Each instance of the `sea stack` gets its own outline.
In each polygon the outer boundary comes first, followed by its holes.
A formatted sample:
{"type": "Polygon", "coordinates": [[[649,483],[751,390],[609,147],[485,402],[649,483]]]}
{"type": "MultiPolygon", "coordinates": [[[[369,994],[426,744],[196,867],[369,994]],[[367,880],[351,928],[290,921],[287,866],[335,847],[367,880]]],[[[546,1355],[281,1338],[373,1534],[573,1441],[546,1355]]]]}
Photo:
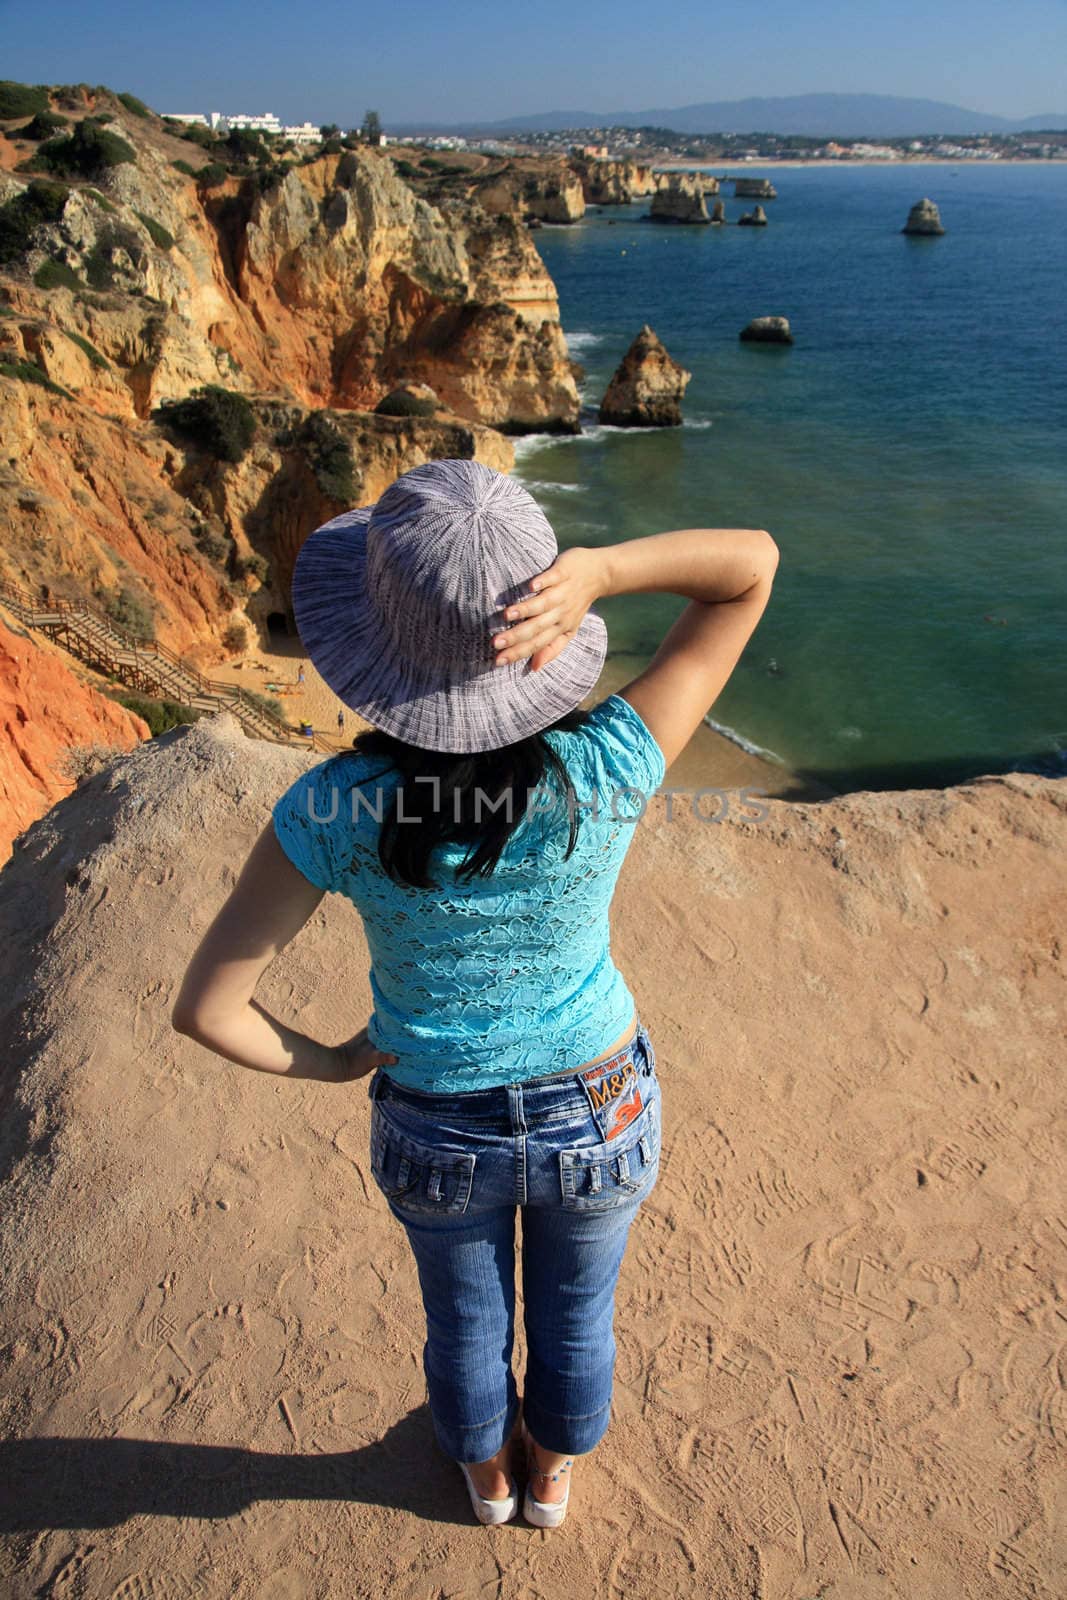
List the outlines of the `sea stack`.
{"type": "Polygon", "coordinates": [[[649,216],[653,222],[709,224],[710,220],[704,198],[703,178],[698,174],[672,173],[653,196],[649,216]]]}
{"type": "Polygon", "coordinates": [[[613,376],[599,408],[599,421],[629,427],[678,426],[682,420],[680,402],[692,374],[671,358],[655,332],[646,324],[640,330],[613,376]]]}
{"type": "Polygon", "coordinates": [[[745,198],[772,199],[777,198],[777,192],[770,180],[766,178],[735,178],[734,183],[734,192],[735,198],[745,198]]]}
{"type": "Polygon", "coordinates": [[[738,219],[738,225],[757,226],[766,226],[768,220],[762,205],[756,205],[752,212],[742,214],[738,219]]]}
{"type": "Polygon", "coordinates": [[[752,319],[741,332],[739,338],[744,341],[792,345],[794,340],[787,317],[779,316],[765,316],[752,319]]]}
{"type": "Polygon", "coordinates": [[[942,235],[946,232],[941,222],[937,205],[927,197],[912,205],[905,227],[901,230],[904,234],[930,236],[942,235]]]}
{"type": "Polygon", "coordinates": [[[714,202],[710,220],[714,224],[722,224],[726,222],[725,209],[724,203],[720,198],[714,202]]]}

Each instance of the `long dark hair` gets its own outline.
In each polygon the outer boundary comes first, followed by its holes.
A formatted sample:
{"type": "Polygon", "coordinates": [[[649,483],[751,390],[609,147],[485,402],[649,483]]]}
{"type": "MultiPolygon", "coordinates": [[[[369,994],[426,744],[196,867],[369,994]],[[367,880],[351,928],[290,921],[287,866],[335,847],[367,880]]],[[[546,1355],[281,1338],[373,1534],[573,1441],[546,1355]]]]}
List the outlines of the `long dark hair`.
{"type": "Polygon", "coordinates": [[[365,730],[353,740],[353,750],[383,760],[385,764],[372,778],[394,770],[401,776],[390,809],[383,808],[377,853],[384,871],[396,882],[420,888],[439,887],[429,875],[429,861],[435,846],[450,842],[467,843],[472,847],[455,871],[466,880],[491,875],[512,833],[523,822],[532,792],[541,789],[567,798],[569,833],[565,855],[570,856],[577,842],[579,817],[569,773],[559,755],[542,735],[551,730],[571,732],[583,726],[590,713],[574,708],[542,731],[498,749],[466,755],[436,751],[408,744],[378,729],[365,730]],[[511,807],[501,801],[510,789],[511,807]]]}

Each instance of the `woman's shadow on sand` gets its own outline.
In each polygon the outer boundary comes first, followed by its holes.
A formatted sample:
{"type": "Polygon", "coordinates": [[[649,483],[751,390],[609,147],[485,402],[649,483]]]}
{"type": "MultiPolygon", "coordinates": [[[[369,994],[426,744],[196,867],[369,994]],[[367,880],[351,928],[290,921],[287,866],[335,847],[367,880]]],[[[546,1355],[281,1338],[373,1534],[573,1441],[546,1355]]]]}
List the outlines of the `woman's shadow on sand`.
{"type": "Polygon", "coordinates": [[[261,1452],[239,1447],[120,1437],[104,1438],[35,1437],[0,1441],[0,1532],[101,1528],[119,1525],[132,1516],[149,1514],[213,1520],[237,1515],[258,1501],[345,1500],[392,1507],[437,1522],[469,1523],[473,1518],[461,1471],[445,1457],[435,1440],[428,1405],[421,1406],[399,1422],[381,1439],[348,1451],[310,1455],[261,1452]]]}

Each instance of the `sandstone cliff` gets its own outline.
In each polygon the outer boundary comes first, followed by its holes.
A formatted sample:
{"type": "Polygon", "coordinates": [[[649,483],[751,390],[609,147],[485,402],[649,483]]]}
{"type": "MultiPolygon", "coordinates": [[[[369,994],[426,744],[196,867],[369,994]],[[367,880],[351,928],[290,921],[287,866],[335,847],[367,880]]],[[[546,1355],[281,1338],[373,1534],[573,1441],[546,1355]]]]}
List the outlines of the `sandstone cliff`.
{"type": "Polygon", "coordinates": [[[659,188],[653,197],[649,215],[653,222],[686,224],[690,223],[705,224],[711,221],[706,207],[704,186],[700,175],[685,173],[672,173],[668,181],[659,188]]]}
{"type": "Polygon", "coordinates": [[[125,751],[150,735],[145,721],[85,682],[85,674],[76,672],[66,652],[30,636],[0,604],[0,865],[8,859],[14,838],[73,789],[75,780],[67,772],[67,757],[77,748],[108,747],[125,751]]]}
{"type": "MultiPolygon", "coordinates": [[[[434,384],[437,367],[484,365],[460,399],[468,421],[567,427],[577,418],[578,400],[561,330],[554,287],[527,232],[506,218],[496,221],[472,201],[454,201],[443,211],[414,193],[382,150],[349,150],[274,173],[266,186],[239,174],[208,190],[172,167],[191,148],[164,129],[142,130],[126,112],[122,133],[137,149],[137,161],[112,168],[92,184],[71,184],[59,217],[38,227],[23,266],[4,287],[15,313],[40,316],[89,342],[102,360],[99,403],[146,417],[152,407],[206,382],[222,382],[245,393],[281,391],[309,406],[372,407],[400,376],[434,384]],[[32,277],[49,260],[77,275],[111,280],[106,294],[61,285],[42,292],[32,277]],[[491,363],[467,331],[473,321],[503,328],[509,354],[491,363]],[[540,368],[548,355],[553,365],[534,417],[523,372],[528,342],[540,368]],[[142,216],[173,242],[160,246],[142,216]]],[[[14,200],[30,176],[0,175],[0,205],[14,200]]]]}
{"type": "MultiPolygon", "coordinates": [[[[652,801],[624,867],[613,915],[613,955],[635,989],[656,1053],[663,1105],[660,1176],[635,1225],[617,1292],[615,1422],[627,1459],[659,1462],[656,1490],[606,1447],[581,1462],[574,1573],[554,1585],[563,1600],[624,1585],[684,1596],[829,1593],[1004,1600],[1006,1582],[1032,1596],[1057,1592],[1055,1501],[1064,1445],[1055,1426],[1065,1250],[1059,1218],[1067,783],[1017,774],[936,791],[853,795],[813,806],[771,801],[761,821],[733,807],[719,827],[696,820],[687,798],[652,801]],[[597,1507],[606,1507],[639,1541],[605,1541],[597,1507]]],[[[308,758],[250,740],[223,716],[141,746],[77,790],[25,834],[0,881],[2,1147],[7,1179],[0,1224],[6,1327],[0,1391],[7,1482],[1,1571],[5,1593],[47,1593],[65,1573],[85,1599],[130,1593],[130,1573],[165,1573],[172,1594],[349,1594],[355,1569],[367,1594],[425,1593],[427,1523],[437,1528],[433,1570],[447,1587],[525,1593],[528,1558],[485,1549],[457,1469],[435,1446],[419,1364],[424,1325],[414,1261],[369,1172],[367,1086],[287,1082],[233,1066],[170,1030],[169,1014],[184,967],[281,792],[308,758]]],[[[267,972],[256,995],[276,1016],[330,1044],[352,1035],[370,1012],[366,945],[353,907],[331,895],[267,972]]],[[[520,1315],[514,1369],[528,1354],[520,1315]]]]}
{"type": "Polygon", "coordinates": [[[288,576],[303,536],[346,504],[372,500],[400,473],[436,455],[470,456],[507,471],[514,460],[507,433],[546,428],[577,430],[577,377],[560,328],[555,288],[521,219],[491,213],[461,193],[433,203],[406,183],[385,151],[366,147],[200,179],[189,174],[205,155],[152,114],[140,116],[110,92],[79,89],[55,101],[73,127],[100,115],[136,156],[91,176],[41,178],[23,167],[39,150],[13,123],[0,139],[0,204],[6,219],[0,269],[0,576],[130,617],[203,670],[225,659],[222,637],[233,621],[289,612],[288,576]],[[248,397],[257,418],[254,443],[239,462],[222,461],[160,422],[157,408],[206,384],[248,397]],[[432,384],[441,406],[430,418],[374,415],[378,401],[402,384],[432,384]],[[336,438],[349,463],[340,477],[323,469],[305,438],[310,424],[336,438]],[[27,197],[47,190],[46,214],[30,217],[27,197]]]}
{"type": "Polygon", "coordinates": [[[628,160],[596,159],[571,155],[568,163],[580,179],[586,204],[605,205],[627,204],[636,199],[654,194],[660,185],[660,175],[655,173],[651,167],[628,160]]]}

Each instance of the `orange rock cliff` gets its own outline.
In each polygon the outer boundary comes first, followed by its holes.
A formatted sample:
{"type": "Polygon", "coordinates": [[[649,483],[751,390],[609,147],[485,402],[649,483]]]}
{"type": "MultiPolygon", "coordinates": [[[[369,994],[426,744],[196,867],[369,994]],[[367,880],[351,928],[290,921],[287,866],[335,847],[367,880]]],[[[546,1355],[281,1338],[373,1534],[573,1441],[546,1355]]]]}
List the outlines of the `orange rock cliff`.
{"type": "MultiPolygon", "coordinates": [[[[312,528],[344,507],[373,500],[398,474],[430,458],[465,455],[508,471],[514,459],[508,435],[533,430],[577,431],[579,368],[568,358],[554,287],[522,218],[506,206],[487,210],[472,193],[430,200],[405,181],[387,150],[360,145],[254,168],[237,160],[204,174],[210,156],[153,113],[142,115],[108,92],[80,87],[49,92],[50,110],[67,118],[63,137],[85,121],[126,142],[135,157],[79,176],[46,171],[24,118],[7,122],[0,137],[0,218],[30,217],[33,226],[0,228],[0,578],[36,594],[90,602],[105,612],[134,603],[157,639],[204,670],[224,658],[223,635],[235,619],[260,627],[270,613],[291,613],[288,588],[295,554],[312,528]],[[193,395],[208,384],[246,397],[256,423],[251,445],[234,461],[175,431],[157,408],[193,395]],[[437,398],[419,414],[381,415],[374,408],[401,384],[429,384],[437,398]],[[344,470],[322,470],[323,427],[344,470]],[[44,185],[50,202],[38,218],[27,200],[44,185]]],[[[0,800],[0,845],[26,824],[35,804],[23,795],[17,803],[0,800]]],[[[34,693],[35,673],[25,667],[10,677],[9,698],[34,693]]],[[[103,742],[137,725],[124,714],[119,726],[102,719],[95,731],[103,742]]],[[[26,704],[26,717],[44,716],[42,705],[26,704]]]]}

